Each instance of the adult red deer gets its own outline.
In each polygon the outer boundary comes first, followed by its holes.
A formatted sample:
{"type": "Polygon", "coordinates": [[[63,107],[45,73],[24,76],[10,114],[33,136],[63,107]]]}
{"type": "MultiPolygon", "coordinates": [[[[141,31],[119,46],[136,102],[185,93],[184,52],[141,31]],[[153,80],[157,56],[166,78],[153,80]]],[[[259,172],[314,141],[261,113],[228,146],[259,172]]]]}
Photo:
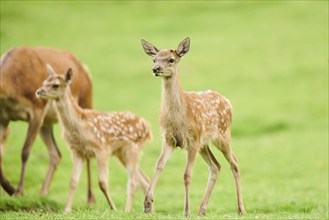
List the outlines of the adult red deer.
{"type": "MultiPolygon", "coordinates": [[[[72,94],[79,105],[83,108],[92,108],[92,85],[91,78],[88,72],[76,57],[72,53],[63,50],[44,47],[24,47],[11,48],[1,56],[0,65],[0,77],[1,81],[0,86],[0,143],[2,143],[7,131],[10,121],[20,120],[25,121],[29,124],[21,155],[22,162],[19,183],[15,190],[5,176],[2,164],[0,164],[0,183],[7,193],[11,195],[22,195],[24,191],[24,180],[27,161],[33,144],[38,133],[39,133],[49,152],[50,162],[47,175],[44,181],[41,191],[41,195],[47,195],[49,186],[55,170],[61,159],[61,155],[54,138],[53,131],[53,124],[57,122],[57,115],[52,105],[44,99],[39,99],[35,96],[35,92],[42,83],[48,76],[46,67],[46,63],[51,64],[55,70],[63,74],[68,68],[72,68],[76,74],[71,85],[72,94]]],[[[88,174],[88,202],[94,202],[94,197],[91,190],[90,171],[90,167],[89,160],[87,160],[88,174]]],[[[3,151],[0,151],[0,159],[3,155],[3,151]]]]}

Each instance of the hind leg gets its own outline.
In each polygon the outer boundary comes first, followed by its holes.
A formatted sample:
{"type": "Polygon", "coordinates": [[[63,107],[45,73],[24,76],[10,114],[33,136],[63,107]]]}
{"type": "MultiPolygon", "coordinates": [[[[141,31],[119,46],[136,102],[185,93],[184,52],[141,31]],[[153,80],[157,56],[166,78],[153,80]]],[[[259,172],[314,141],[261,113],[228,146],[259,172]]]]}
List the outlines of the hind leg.
{"type": "Polygon", "coordinates": [[[87,172],[88,186],[87,200],[87,204],[92,204],[96,203],[96,200],[92,190],[92,186],[91,173],[90,159],[86,159],[87,168],[87,172]]]}
{"type": "Polygon", "coordinates": [[[122,158],[123,156],[125,162],[128,175],[127,192],[126,190],[127,195],[125,208],[125,212],[130,212],[132,208],[133,204],[134,195],[136,191],[138,184],[137,180],[139,177],[139,160],[140,148],[138,145],[132,144],[134,145],[128,146],[126,147],[124,151],[122,151],[122,158]]]}
{"type": "Polygon", "coordinates": [[[96,158],[98,169],[99,186],[101,190],[105,196],[109,205],[112,210],[116,210],[116,208],[112,199],[109,193],[108,188],[108,160],[109,154],[108,156],[105,152],[101,152],[101,151],[96,153],[96,158]]]}
{"type": "MultiPolygon", "coordinates": [[[[146,195],[148,188],[150,184],[150,180],[149,179],[143,172],[139,167],[136,172],[136,178],[138,182],[138,183],[142,190],[144,194],[144,196],[146,195]]],[[[117,156],[119,160],[123,165],[127,170],[127,162],[125,162],[129,159],[127,158],[123,155],[121,155],[122,153],[119,155],[117,155],[117,156]]]]}
{"type": "Polygon", "coordinates": [[[232,173],[233,174],[236,186],[237,195],[238,207],[238,213],[241,215],[245,213],[242,196],[240,184],[240,171],[237,158],[236,157],[233,153],[231,148],[230,141],[226,141],[228,142],[222,144],[221,150],[224,156],[230,165],[232,173]]]}
{"type": "Polygon", "coordinates": [[[145,196],[150,185],[150,181],[148,177],[145,175],[141,169],[139,169],[138,172],[138,177],[139,185],[140,185],[142,190],[144,194],[144,196],[145,196]]]}

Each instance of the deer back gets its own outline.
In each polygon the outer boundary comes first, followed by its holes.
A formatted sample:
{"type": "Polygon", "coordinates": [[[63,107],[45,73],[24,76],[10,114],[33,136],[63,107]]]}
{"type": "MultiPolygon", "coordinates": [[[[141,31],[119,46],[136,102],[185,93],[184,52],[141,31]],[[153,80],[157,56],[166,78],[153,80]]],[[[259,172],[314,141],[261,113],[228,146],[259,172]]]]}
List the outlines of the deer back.
{"type": "MultiPolygon", "coordinates": [[[[33,109],[43,109],[48,101],[42,99],[38,99],[34,94],[37,89],[48,76],[46,68],[47,63],[51,64],[56,71],[63,73],[69,68],[71,68],[77,73],[71,85],[72,94],[76,99],[79,105],[84,108],[92,108],[92,87],[91,78],[88,72],[75,56],[71,53],[67,51],[52,48],[42,47],[28,47],[24,46],[22,47],[12,48],[2,55],[0,63],[1,72],[0,97],[1,102],[0,111],[0,119],[11,120],[28,120],[33,109]]],[[[46,115],[45,120],[56,121],[56,115],[51,107],[46,115]]]]}

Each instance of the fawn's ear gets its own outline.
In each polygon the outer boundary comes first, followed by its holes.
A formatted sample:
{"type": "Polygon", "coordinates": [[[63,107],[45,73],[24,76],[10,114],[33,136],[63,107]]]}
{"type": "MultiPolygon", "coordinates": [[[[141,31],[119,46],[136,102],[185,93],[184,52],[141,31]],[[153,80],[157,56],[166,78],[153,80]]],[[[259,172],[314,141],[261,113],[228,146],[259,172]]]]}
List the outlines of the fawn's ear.
{"type": "Polygon", "coordinates": [[[56,75],[56,72],[55,71],[50,64],[47,63],[46,65],[47,71],[49,76],[54,75],[56,75]]]}
{"type": "Polygon", "coordinates": [[[65,83],[68,85],[70,85],[72,81],[73,77],[73,72],[71,68],[69,68],[65,75],[65,83]]]}
{"type": "Polygon", "coordinates": [[[143,48],[146,54],[152,57],[154,57],[158,52],[159,51],[155,46],[148,42],[142,39],[141,42],[143,48]]]}
{"type": "Polygon", "coordinates": [[[188,37],[184,39],[178,46],[176,50],[177,55],[181,57],[182,57],[189,51],[190,45],[190,38],[188,37]]]}

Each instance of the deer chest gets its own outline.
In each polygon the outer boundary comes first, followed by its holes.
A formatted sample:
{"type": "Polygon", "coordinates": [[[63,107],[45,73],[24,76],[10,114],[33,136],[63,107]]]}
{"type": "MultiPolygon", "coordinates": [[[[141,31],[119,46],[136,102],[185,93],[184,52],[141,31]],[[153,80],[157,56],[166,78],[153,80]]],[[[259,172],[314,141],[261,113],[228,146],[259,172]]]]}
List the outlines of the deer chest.
{"type": "Polygon", "coordinates": [[[63,136],[65,140],[65,141],[69,144],[70,148],[84,158],[91,158],[95,156],[94,149],[88,142],[85,137],[78,132],[65,132],[65,130],[63,136]]]}

